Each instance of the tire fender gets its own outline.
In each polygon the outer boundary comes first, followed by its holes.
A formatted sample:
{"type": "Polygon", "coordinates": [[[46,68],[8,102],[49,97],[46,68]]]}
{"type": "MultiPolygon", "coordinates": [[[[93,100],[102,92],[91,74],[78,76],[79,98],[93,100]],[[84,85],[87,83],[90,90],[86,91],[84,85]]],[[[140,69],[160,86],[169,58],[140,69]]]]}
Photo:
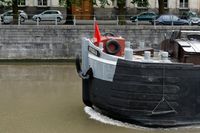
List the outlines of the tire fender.
{"type": "Polygon", "coordinates": [[[112,40],[108,40],[106,43],[105,48],[106,53],[113,55],[116,55],[121,49],[121,47],[119,43],[117,43],[119,42],[113,39],[110,39],[112,40]],[[111,50],[110,47],[112,44],[114,46],[114,50],[111,50]]]}

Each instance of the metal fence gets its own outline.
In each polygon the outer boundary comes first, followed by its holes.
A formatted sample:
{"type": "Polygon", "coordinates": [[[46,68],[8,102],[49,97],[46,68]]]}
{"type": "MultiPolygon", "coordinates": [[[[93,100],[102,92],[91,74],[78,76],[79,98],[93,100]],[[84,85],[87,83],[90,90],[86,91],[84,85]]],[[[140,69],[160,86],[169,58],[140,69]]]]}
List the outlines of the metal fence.
{"type": "MultiPolygon", "coordinates": [[[[88,15],[77,15],[75,16],[71,16],[73,21],[73,25],[93,25],[95,20],[96,21],[97,21],[99,25],[120,25],[122,21],[124,25],[136,25],[134,26],[143,25],[148,25],[157,26],[156,21],[156,19],[155,19],[151,21],[138,21],[136,18],[136,21],[132,21],[130,20],[131,16],[129,15],[124,16],[115,15],[111,16],[105,15],[92,15],[94,16],[88,15]],[[123,20],[119,19],[122,18],[123,18],[123,20]]],[[[57,17],[54,18],[50,20],[46,20],[38,19],[33,20],[32,16],[35,14],[29,14],[29,18],[22,21],[21,17],[18,18],[18,25],[63,25],[67,23],[66,17],[63,17],[63,18],[60,22],[57,17]]],[[[12,24],[12,18],[9,18],[10,20],[5,21],[5,17],[4,19],[2,16],[0,25],[5,25],[12,24]]],[[[173,20],[170,25],[173,26],[174,26],[173,20]]],[[[190,24],[187,25],[190,26],[190,24]]],[[[63,16],[65,16],[64,14],[63,16]]]]}

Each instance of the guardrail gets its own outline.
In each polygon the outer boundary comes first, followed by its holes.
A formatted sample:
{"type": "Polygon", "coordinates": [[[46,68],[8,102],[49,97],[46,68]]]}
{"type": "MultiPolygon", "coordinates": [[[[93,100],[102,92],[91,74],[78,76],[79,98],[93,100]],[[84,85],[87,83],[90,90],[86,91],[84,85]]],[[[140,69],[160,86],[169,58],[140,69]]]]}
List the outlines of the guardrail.
{"type": "MultiPolygon", "coordinates": [[[[66,20],[66,17],[62,17],[64,18],[60,21],[61,20],[57,18],[59,17],[51,18],[51,20],[46,20],[39,18],[38,18],[34,20],[32,18],[33,14],[29,15],[29,17],[23,21],[21,17],[18,18],[18,25],[63,25],[68,23],[68,21],[72,21],[73,19],[73,25],[93,25],[94,23],[94,21],[98,21],[98,24],[101,25],[120,25],[120,24],[122,21],[124,25],[136,25],[134,26],[143,25],[148,25],[157,26],[156,19],[154,19],[151,21],[140,21],[137,19],[134,21],[130,20],[131,16],[129,15],[124,16],[117,15],[113,16],[103,15],[92,15],[94,16],[88,15],[77,15],[71,16],[72,20],[66,20]],[[123,17],[123,20],[121,20],[119,19],[123,17]]],[[[11,17],[6,20],[6,16],[4,19],[1,19],[1,24],[12,24],[12,19],[11,17]]],[[[172,21],[170,25],[173,26],[174,26],[174,22],[172,21]]],[[[187,25],[190,26],[190,25],[191,24],[187,25]]],[[[64,16],[66,16],[65,14],[64,16]]]]}

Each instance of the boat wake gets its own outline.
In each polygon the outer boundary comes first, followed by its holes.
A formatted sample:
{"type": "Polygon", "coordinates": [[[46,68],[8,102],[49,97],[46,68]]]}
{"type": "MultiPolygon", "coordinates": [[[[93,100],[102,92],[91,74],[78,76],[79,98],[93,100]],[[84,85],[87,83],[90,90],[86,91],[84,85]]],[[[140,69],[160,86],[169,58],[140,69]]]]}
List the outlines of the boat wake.
{"type": "MultiPolygon", "coordinates": [[[[103,115],[104,114],[101,114],[90,107],[87,106],[85,107],[84,108],[85,113],[89,115],[91,119],[93,119],[101,122],[105,124],[108,124],[116,126],[128,128],[132,129],[141,130],[155,130],[155,129],[151,128],[143,127],[128,123],[123,122],[116,120],[113,119],[103,115]]],[[[173,130],[188,129],[200,129],[200,126],[199,125],[195,125],[193,126],[189,126],[174,128],[176,127],[172,128],[156,128],[157,131],[158,130],[173,130]]]]}
{"type": "Polygon", "coordinates": [[[147,128],[134,125],[134,124],[127,123],[116,120],[113,119],[103,115],[98,112],[97,112],[93,109],[90,107],[86,106],[84,109],[84,110],[90,117],[92,119],[99,121],[103,123],[112,125],[122,127],[134,129],[147,129],[147,128]]]}

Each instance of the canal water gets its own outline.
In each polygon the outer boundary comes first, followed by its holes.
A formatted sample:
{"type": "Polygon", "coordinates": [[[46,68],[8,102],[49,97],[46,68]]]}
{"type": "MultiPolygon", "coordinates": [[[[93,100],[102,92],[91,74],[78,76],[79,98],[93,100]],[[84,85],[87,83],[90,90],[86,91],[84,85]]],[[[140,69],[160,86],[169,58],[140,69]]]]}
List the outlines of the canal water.
{"type": "Polygon", "coordinates": [[[83,105],[81,98],[81,79],[77,76],[74,64],[1,64],[0,67],[0,133],[200,133],[200,126],[185,127],[166,129],[153,129],[140,127],[112,120],[96,112],[90,108],[83,105]]]}

